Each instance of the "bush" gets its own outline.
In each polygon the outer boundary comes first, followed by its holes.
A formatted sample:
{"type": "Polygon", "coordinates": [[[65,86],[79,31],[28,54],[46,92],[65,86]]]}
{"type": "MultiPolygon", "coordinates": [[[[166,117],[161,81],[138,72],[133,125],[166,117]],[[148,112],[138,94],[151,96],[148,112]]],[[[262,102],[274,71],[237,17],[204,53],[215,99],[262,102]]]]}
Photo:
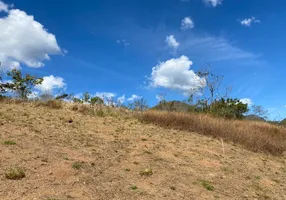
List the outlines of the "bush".
{"type": "Polygon", "coordinates": [[[25,177],[25,173],[23,169],[17,167],[15,168],[9,168],[5,173],[5,177],[8,179],[12,180],[16,180],[21,179],[25,177]]]}

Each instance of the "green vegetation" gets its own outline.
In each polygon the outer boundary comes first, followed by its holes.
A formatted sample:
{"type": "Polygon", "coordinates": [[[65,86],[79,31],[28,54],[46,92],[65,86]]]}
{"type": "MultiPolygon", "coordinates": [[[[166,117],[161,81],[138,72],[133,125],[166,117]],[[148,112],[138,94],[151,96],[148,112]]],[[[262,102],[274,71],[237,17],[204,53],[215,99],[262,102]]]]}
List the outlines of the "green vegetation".
{"type": "Polygon", "coordinates": [[[135,185],[133,185],[129,188],[132,190],[137,190],[139,188],[135,185]]]}
{"type": "Polygon", "coordinates": [[[72,168],[75,169],[79,170],[80,169],[83,167],[83,163],[79,162],[75,162],[72,164],[72,168]]]}
{"type": "Polygon", "coordinates": [[[25,173],[23,169],[17,167],[15,168],[9,168],[5,173],[5,177],[8,179],[12,180],[16,180],[21,179],[25,177],[25,173]]]}
{"type": "Polygon", "coordinates": [[[43,78],[39,78],[35,76],[29,75],[31,74],[25,74],[27,75],[23,76],[21,71],[16,69],[13,69],[13,70],[7,73],[7,76],[11,77],[11,82],[8,82],[4,84],[2,84],[1,88],[5,90],[11,90],[16,93],[17,97],[18,97],[21,99],[27,100],[28,99],[28,95],[32,93],[32,88],[33,90],[34,86],[41,84],[43,82],[43,78]]]}
{"type": "Polygon", "coordinates": [[[202,186],[208,190],[210,191],[214,191],[214,186],[211,185],[208,181],[202,180],[200,181],[202,186]]]}
{"type": "Polygon", "coordinates": [[[8,140],[3,142],[5,143],[3,144],[8,145],[16,145],[16,142],[8,140]]]}

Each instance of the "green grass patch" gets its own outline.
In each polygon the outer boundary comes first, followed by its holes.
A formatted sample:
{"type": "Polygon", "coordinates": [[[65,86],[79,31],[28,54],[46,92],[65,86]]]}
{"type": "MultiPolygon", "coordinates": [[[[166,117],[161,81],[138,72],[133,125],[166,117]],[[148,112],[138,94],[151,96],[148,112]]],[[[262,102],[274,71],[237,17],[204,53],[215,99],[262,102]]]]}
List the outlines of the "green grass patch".
{"type": "Polygon", "coordinates": [[[16,142],[9,140],[5,141],[4,140],[4,145],[16,145],[16,142]]]}

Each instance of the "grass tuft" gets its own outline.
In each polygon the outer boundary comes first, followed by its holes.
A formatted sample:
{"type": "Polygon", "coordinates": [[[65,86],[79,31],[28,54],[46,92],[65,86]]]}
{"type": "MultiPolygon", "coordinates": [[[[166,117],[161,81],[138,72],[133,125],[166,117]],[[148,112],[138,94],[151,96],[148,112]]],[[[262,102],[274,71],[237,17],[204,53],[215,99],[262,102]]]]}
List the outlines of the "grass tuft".
{"type": "Polygon", "coordinates": [[[25,174],[24,170],[18,167],[14,168],[9,168],[5,173],[5,177],[8,179],[13,180],[17,180],[21,179],[25,177],[25,174]]]}
{"type": "Polygon", "coordinates": [[[208,181],[202,180],[201,183],[203,187],[210,191],[214,191],[214,186],[211,185],[208,181]]]}
{"type": "Polygon", "coordinates": [[[6,141],[4,141],[4,145],[16,145],[16,142],[8,140],[6,141]]]}
{"type": "Polygon", "coordinates": [[[80,169],[83,167],[83,163],[78,162],[74,162],[72,165],[72,168],[75,169],[79,170],[80,169]]]}
{"type": "Polygon", "coordinates": [[[152,169],[148,168],[140,172],[140,175],[143,176],[151,176],[153,173],[152,169]]]}

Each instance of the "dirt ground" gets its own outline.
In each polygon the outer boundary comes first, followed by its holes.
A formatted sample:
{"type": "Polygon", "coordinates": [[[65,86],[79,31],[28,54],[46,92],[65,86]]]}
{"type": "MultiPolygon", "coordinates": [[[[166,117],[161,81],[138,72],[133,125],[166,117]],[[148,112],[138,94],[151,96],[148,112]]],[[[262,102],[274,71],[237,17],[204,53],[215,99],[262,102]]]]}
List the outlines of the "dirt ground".
{"type": "Polygon", "coordinates": [[[56,110],[43,107],[37,107],[31,104],[12,104],[0,103],[0,200],[101,200],[131,200],[140,199],[145,200],[217,199],[286,199],[286,157],[275,157],[265,154],[252,152],[235,145],[217,140],[194,133],[161,128],[153,125],[142,124],[136,120],[123,117],[96,117],[77,113],[66,108],[56,110]],[[25,173],[25,177],[18,180],[10,180],[5,177],[6,170],[13,167],[21,167],[25,173]],[[142,174],[146,168],[153,171],[147,176],[142,174]],[[15,146],[4,144],[7,140],[16,142],[15,146]]]}

